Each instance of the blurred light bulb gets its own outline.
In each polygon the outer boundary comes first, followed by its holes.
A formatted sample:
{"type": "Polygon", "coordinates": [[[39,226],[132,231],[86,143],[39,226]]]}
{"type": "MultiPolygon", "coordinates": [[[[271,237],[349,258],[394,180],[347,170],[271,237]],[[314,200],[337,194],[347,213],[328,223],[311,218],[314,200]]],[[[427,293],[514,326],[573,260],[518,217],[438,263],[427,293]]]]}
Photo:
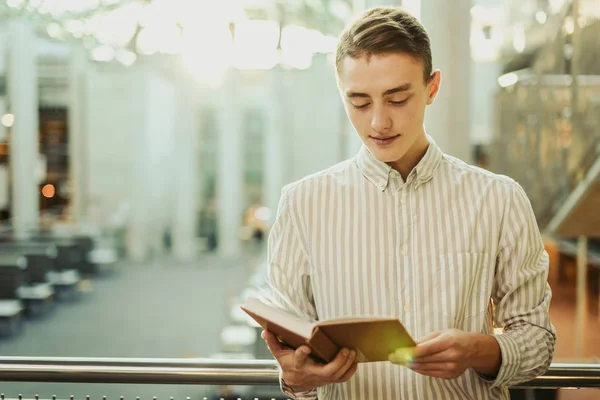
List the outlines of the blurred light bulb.
{"type": "Polygon", "coordinates": [[[137,55],[133,52],[122,49],[121,49],[116,52],[115,57],[119,62],[128,67],[134,64],[137,59],[137,55]]]}
{"type": "Polygon", "coordinates": [[[13,8],[17,8],[23,6],[23,5],[25,1],[23,0],[7,0],[6,4],[10,7],[13,8]]]}
{"type": "Polygon", "coordinates": [[[61,36],[63,32],[63,30],[61,26],[57,23],[54,22],[49,24],[48,25],[46,29],[48,34],[51,38],[57,38],[61,36]]]}
{"type": "Polygon", "coordinates": [[[14,123],[15,118],[13,114],[8,113],[4,115],[3,115],[1,119],[1,122],[3,126],[8,127],[12,127],[14,123]]]}
{"type": "Polygon", "coordinates": [[[255,218],[262,221],[269,221],[271,217],[271,212],[269,208],[267,207],[260,207],[258,208],[257,208],[254,214],[255,214],[255,218]]]}
{"type": "Polygon", "coordinates": [[[110,46],[106,45],[102,45],[97,47],[91,51],[91,58],[95,61],[103,62],[107,62],[113,60],[115,53],[114,49],[110,46]]]}
{"type": "Polygon", "coordinates": [[[54,185],[50,184],[46,184],[42,189],[42,195],[47,198],[53,198],[55,195],[55,189],[54,185]]]}
{"type": "Polygon", "coordinates": [[[514,49],[518,52],[521,53],[525,50],[526,46],[526,40],[525,29],[523,24],[517,24],[514,29],[513,44],[514,49]]]}
{"type": "Polygon", "coordinates": [[[547,14],[543,11],[538,11],[535,16],[536,19],[538,23],[543,24],[547,21],[547,14]]]}
{"type": "Polygon", "coordinates": [[[83,35],[85,27],[85,25],[82,21],[76,20],[67,20],[64,25],[66,31],[70,32],[73,36],[77,38],[81,38],[83,35]]]}
{"type": "Polygon", "coordinates": [[[498,78],[498,82],[501,87],[505,88],[513,85],[517,83],[518,81],[518,75],[514,73],[510,73],[502,75],[498,78]]]}
{"type": "Polygon", "coordinates": [[[568,17],[565,19],[564,28],[565,32],[568,34],[573,34],[575,29],[575,25],[574,20],[572,17],[568,17]]]}

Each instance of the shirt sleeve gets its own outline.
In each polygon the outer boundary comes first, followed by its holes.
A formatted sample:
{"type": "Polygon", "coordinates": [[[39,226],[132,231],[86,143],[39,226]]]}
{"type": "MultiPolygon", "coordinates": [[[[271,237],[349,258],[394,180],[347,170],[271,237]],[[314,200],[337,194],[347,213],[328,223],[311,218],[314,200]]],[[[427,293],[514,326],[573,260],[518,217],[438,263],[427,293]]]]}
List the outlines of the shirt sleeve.
{"type": "Polygon", "coordinates": [[[504,386],[513,386],[544,374],[549,367],[553,357],[556,336],[556,332],[549,319],[548,311],[551,298],[551,290],[547,281],[548,276],[549,260],[530,202],[520,185],[514,182],[505,214],[500,241],[496,278],[492,296],[495,304],[494,319],[497,326],[503,328],[503,333],[495,336],[501,350],[502,362],[498,374],[491,382],[491,387],[504,386]]]}
{"type": "Polygon", "coordinates": [[[298,400],[317,400],[317,390],[313,389],[308,391],[295,391],[287,385],[280,375],[280,386],[283,393],[293,399],[298,400]]]}
{"type": "MultiPolygon", "coordinates": [[[[298,227],[299,218],[290,201],[290,187],[285,187],[282,192],[276,217],[268,238],[267,255],[268,271],[267,275],[268,293],[268,301],[280,308],[293,313],[307,320],[313,321],[317,320],[317,313],[312,292],[310,277],[310,266],[305,244],[302,239],[298,227]]],[[[312,400],[317,398],[317,389],[304,392],[294,392],[283,380],[280,373],[280,385],[283,392],[292,398],[300,400],[312,400]]]]}

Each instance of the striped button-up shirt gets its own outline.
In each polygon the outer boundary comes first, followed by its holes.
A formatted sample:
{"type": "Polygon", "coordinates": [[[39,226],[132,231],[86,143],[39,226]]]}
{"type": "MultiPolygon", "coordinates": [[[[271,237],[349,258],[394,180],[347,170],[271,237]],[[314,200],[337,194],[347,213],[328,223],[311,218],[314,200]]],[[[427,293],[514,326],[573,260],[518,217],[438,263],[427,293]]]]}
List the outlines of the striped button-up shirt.
{"type": "Polygon", "coordinates": [[[415,339],[449,328],[494,335],[494,326],[503,328],[503,333],[495,335],[501,349],[502,365],[494,380],[486,379],[470,369],[456,379],[446,380],[420,375],[407,368],[387,362],[361,364],[353,378],[345,383],[328,385],[309,392],[293,393],[283,384],[285,394],[301,399],[344,399],[509,399],[508,387],[542,374],[547,370],[553,355],[555,332],[547,314],[552,293],[547,283],[548,258],[528,197],[515,181],[469,165],[443,153],[430,138],[430,145],[425,155],[404,181],[398,171],[375,159],[365,147],[353,158],[283,188],[277,216],[269,236],[268,253],[268,282],[272,300],[285,309],[312,321],[361,316],[398,317],[415,339]]]}

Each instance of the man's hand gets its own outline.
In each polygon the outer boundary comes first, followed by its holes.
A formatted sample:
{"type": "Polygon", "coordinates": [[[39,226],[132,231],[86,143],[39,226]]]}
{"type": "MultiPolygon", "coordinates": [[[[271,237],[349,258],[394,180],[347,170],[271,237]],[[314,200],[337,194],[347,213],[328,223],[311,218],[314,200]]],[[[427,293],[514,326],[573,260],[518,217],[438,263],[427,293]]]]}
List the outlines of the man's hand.
{"type": "Polygon", "coordinates": [[[339,351],[334,360],[325,365],[312,360],[309,356],[311,349],[307,346],[302,346],[295,350],[286,347],[281,344],[272,333],[263,330],[261,337],[265,340],[270,351],[277,360],[282,370],[282,377],[286,384],[296,391],[307,391],[322,386],[334,383],[346,382],[353,376],[357,369],[356,354],[355,350],[343,349],[339,351]]]}
{"type": "Polygon", "coordinates": [[[452,329],[431,334],[419,341],[413,350],[411,360],[407,360],[395,355],[390,355],[390,361],[407,367],[420,374],[446,379],[453,379],[459,377],[469,368],[473,368],[476,372],[493,377],[497,374],[501,363],[501,355],[499,346],[496,340],[490,335],[478,334],[452,329]]]}

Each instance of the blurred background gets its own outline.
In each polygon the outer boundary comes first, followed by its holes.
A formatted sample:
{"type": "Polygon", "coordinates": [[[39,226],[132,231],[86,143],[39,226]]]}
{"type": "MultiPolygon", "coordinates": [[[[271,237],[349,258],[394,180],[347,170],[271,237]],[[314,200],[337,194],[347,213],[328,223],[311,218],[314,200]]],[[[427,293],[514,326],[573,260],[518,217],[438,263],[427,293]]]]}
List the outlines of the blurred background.
{"type": "MultiPolygon", "coordinates": [[[[551,258],[549,281],[555,293],[550,312],[558,333],[555,362],[600,363],[600,0],[0,0],[0,356],[270,359],[256,328],[239,310],[239,304],[265,283],[265,244],[283,185],[355,155],[361,144],[347,119],[336,87],[333,59],[337,37],[352,16],[373,5],[401,5],[419,18],[431,36],[434,67],[443,70],[441,94],[426,115],[427,130],[446,153],[517,180],[530,197],[551,258]]],[[[127,386],[123,385],[0,383],[0,390],[8,397],[92,396],[224,398],[279,398],[276,388],[127,386]]],[[[565,391],[537,394],[538,398],[582,399],[600,398],[598,391],[565,391]]]]}

